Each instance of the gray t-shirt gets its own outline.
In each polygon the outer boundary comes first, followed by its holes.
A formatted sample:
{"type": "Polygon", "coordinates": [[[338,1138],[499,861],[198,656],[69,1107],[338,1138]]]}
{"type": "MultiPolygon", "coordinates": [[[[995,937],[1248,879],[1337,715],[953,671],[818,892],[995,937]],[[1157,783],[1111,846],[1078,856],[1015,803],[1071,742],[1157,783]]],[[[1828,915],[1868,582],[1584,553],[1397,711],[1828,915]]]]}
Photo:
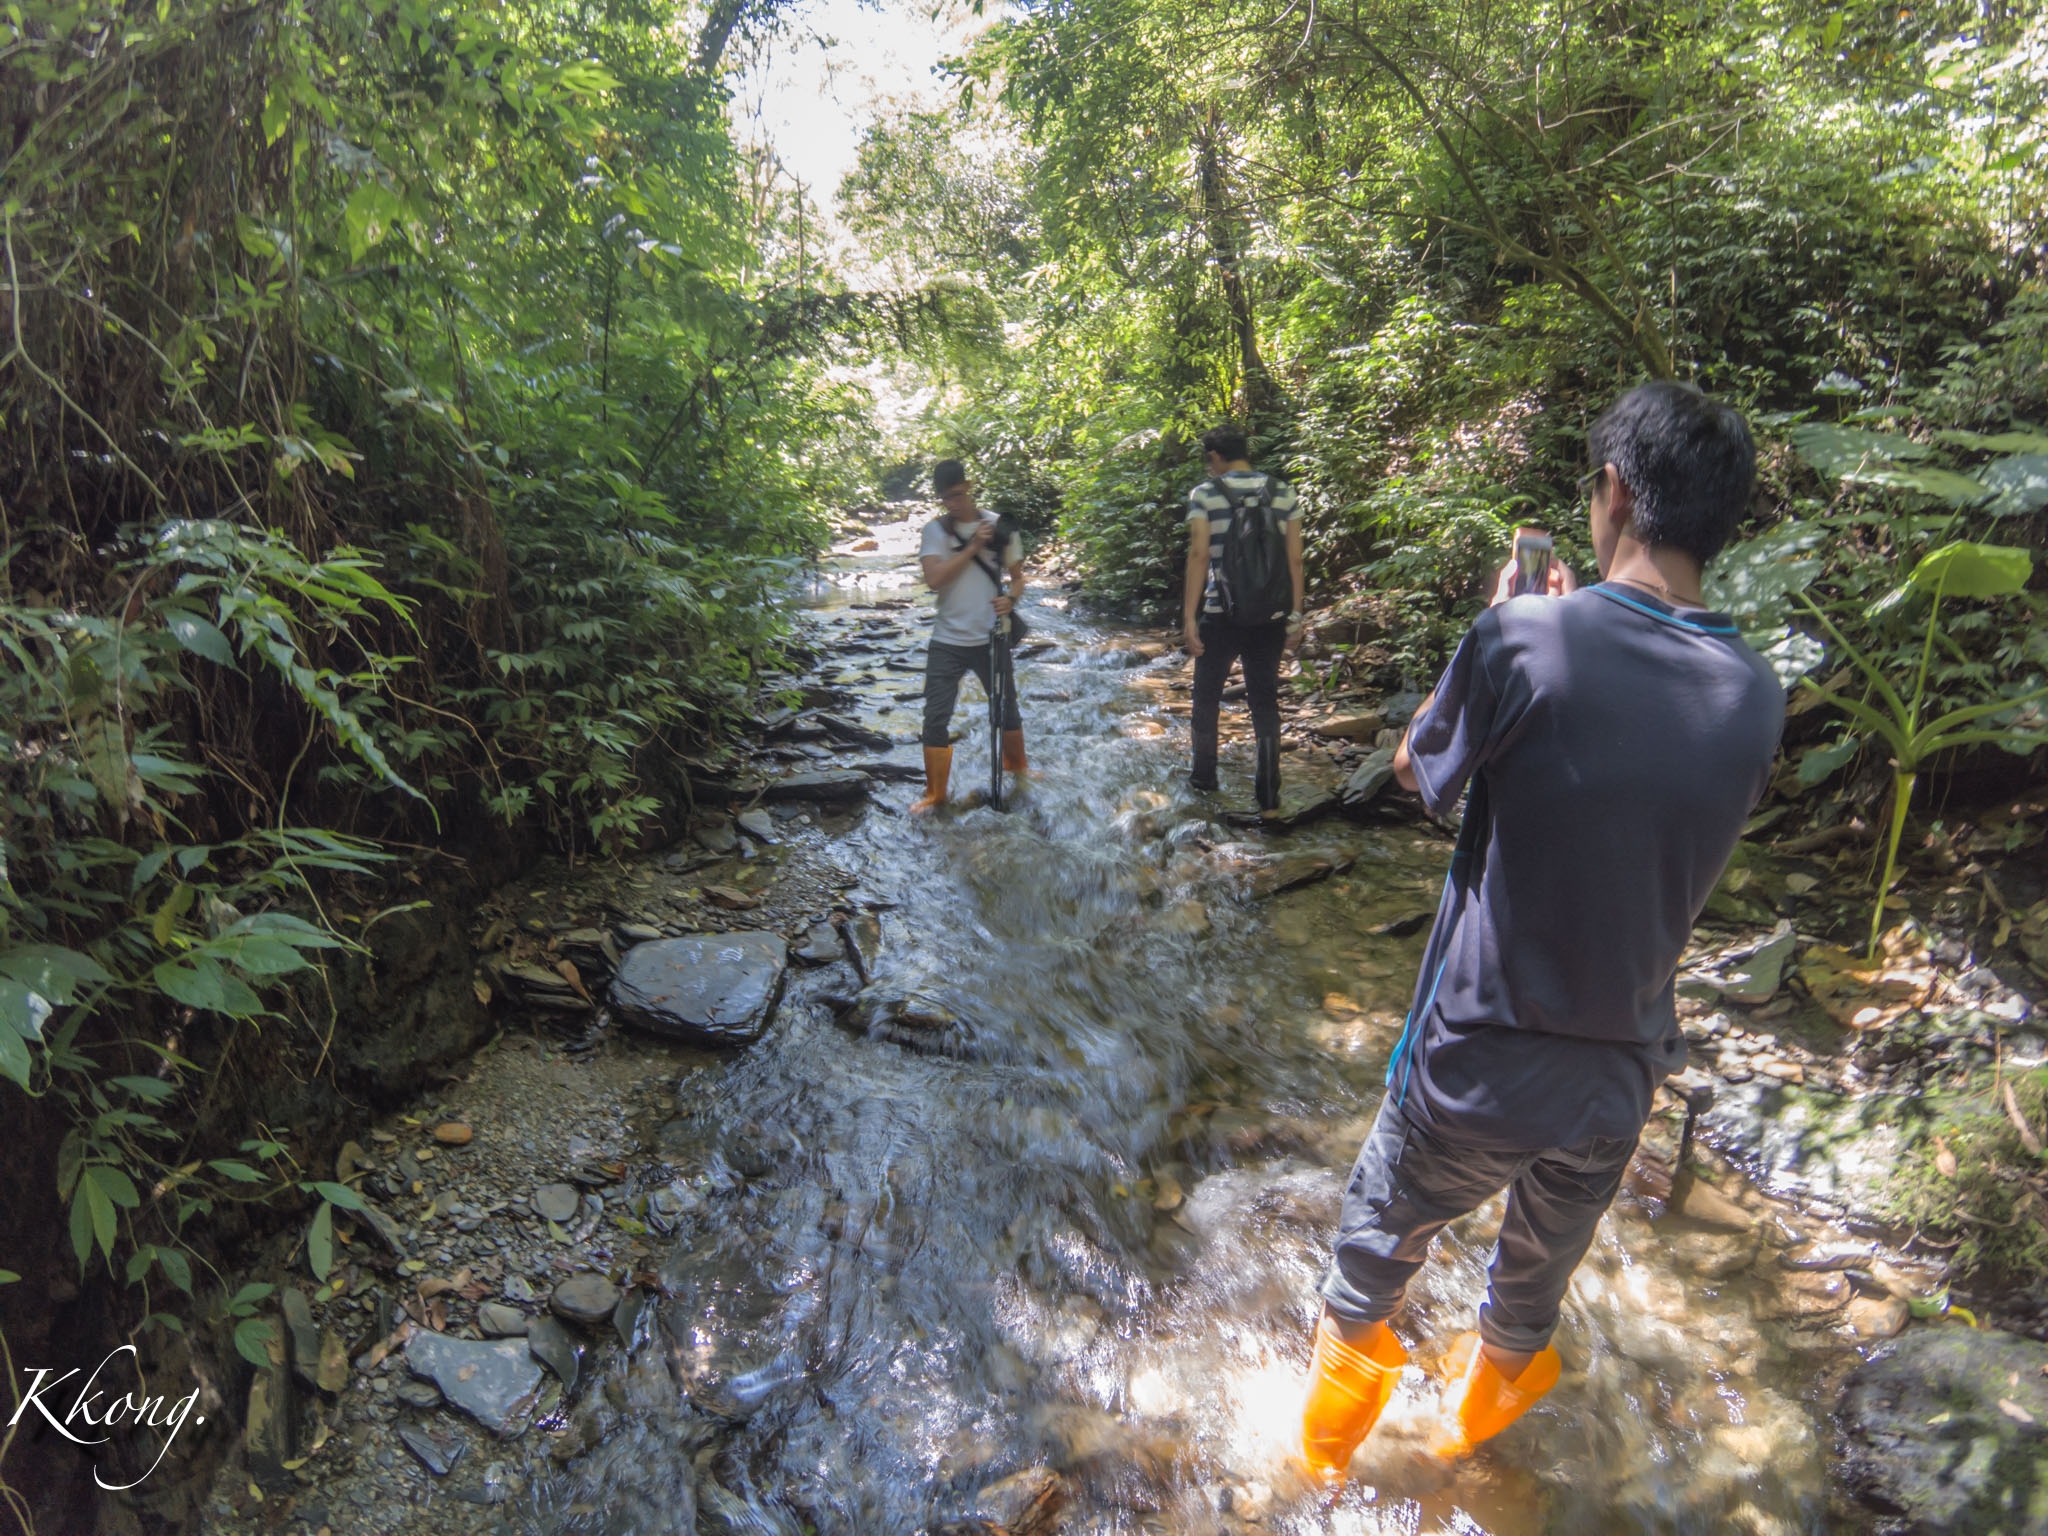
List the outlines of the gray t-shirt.
{"type": "Polygon", "coordinates": [[[1209,537],[1209,574],[1202,605],[1203,614],[1221,615],[1223,605],[1218,583],[1221,555],[1232,525],[1232,501],[1218,486],[1219,479],[1241,498],[1258,490],[1262,484],[1266,486],[1274,520],[1283,526],[1298,517],[1298,496],[1294,489],[1285,482],[1256,470],[1228,471],[1218,478],[1203,481],[1190,491],[1187,522],[1207,521],[1209,537]]]}
{"type": "Polygon", "coordinates": [[[1476,1146],[1521,1151],[1573,1146],[1593,1137],[1637,1135],[1658,1082],[1686,1060],[1674,1008],[1674,976],[1690,933],[1769,777],[1785,716],[1782,686],[1722,613],[1667,607],[1630,586],[1601,584],[1561,597],[1522,597],[1483,613],[1463,641],[1408,740],[1422,799],[1436,815],[1449,811],[1470,781],[1466,817],[1388,1085],[1412,1120],[1476,1146]]]}
{"type": "MultiPolygon", "coordinates": [[[[950,585],[936,593],[936,621],[932,638],[939,643],[960,646],[985,645],[996,620],[993,605],[999,591],[984,567],[995,562],[997,553],[993,539],[950,585]]],[[[925,525],[919,555],[949,558],[961,551],[964,540],[972,537],[972,524],[961,530],[943,516],[925,525]]],[[[1001,568],[1005,573],[1024,559],[1021,538],[1013,534],[1001,557],[1001,568]]],[[[980,513],[981,521],[993,527],[999,520],[993,513],[980,513]]]]}

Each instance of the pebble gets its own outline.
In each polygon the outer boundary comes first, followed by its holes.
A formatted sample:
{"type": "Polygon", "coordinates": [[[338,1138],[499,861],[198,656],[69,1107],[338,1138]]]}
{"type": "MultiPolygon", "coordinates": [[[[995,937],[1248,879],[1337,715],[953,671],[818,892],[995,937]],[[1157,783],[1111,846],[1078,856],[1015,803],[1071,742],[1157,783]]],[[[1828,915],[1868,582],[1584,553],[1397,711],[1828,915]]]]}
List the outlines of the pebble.
{"type": "Polygon", "coordinates": [[[401,1383],[395,1390],[395,1394],[404,1405],[428,1411],[439,1406],[444,1400],[439,1388],[430,1381],[414,1379],[401,1383]]]}
{"type": "Polygon", "coordinates": [[[659,927],[644,923],[630,922],[619,924],[614,931],[616,937],[622,945],[627,946],[660,940],[663,936],[663,930],[659,927]]]}
{"type": "Polygon", "coordinates": [[[602,1275],[587,1272],[571,1276],[556,1286],[551,1297],[551,1307],[559,1315],[577,1322],[594,1325],[608,1320],[620,1301],[621,1291],[602,1275]]]}
{"type": "Polygon", "coordinates": [[[530,1283],[522,1276],[515,1274],[507,1277],[502,1288],[502,1293],[506,1300],[515,1304],[530,1305],[537,1301],[537,1295],[530,1283]]]}
{"type": "MultiPolygon", "coordinates": [[[[446,1476],[461,1459],[467,1448],[461,1441],[434,1433],[423,1426],[401,1422],[396,1429],[400,1440],[435,1477],[446,1476]]],[[[380,1465],[390,1465],[388,1450],[379,1457],[380,1465]]]]}
{"type": "Polygon", "coordinates": [[[1859,1339],[1881,1340],[1896,1337],[1905,1327],[1910,1315],[1910,1309],[1906,1300],[1893,1296],[1857,1296],[1849,1305],[1845,1319],[1859,1339]]]}
{"type": "Polygon", "coordinates": [[[473,1139],[474,1133],[469,1125],[456,1121],[449,1121],[436,1126],[433,1133],[436,1140],[446,1145],[466,1145],[473,1139]]]}
{"type": "Polygon", "coordinates": [[[544,1218],[559,1223],[573,1220],[580,1206],[582,1196],[574,1186],[564,1183],[541,1185],[530,1198],[533,1209],[544,1218]]]}
{"type": "Polygon", "coordinates": [[[498,1337],[523,1335],[528,1332],[529,1321],[525,1313],[514,1307],[495,1302],[484,1302],[477,1309],[477,1325],[485,1334],[498,1337]]]}
{"type": "Polygon", "coordinates": [[[737,824],[741,829],[754,837],[763,841],[772,841],[774,837],[774,825],[772,817],[764,810],[756,809],[744,813],[737,818],[737,824]]]}

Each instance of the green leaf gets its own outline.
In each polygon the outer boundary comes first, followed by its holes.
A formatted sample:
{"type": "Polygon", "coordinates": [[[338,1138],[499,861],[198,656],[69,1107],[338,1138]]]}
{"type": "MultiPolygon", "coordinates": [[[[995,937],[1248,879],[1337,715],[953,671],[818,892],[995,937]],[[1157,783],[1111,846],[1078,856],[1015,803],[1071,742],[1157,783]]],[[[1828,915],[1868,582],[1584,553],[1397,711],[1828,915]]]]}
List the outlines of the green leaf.
{"type": "Polygon", "coordinates": [[[192,1294],[192,1277],[189,1261],[184,1253],[175,1249],[155,1248],[159,1266],[174,1285],[188,1296],[192,1294]]]}
{"type": "Polygon", "coordinates": [[[217,962],[208,957],[201,956],[194,959],[163,962],[152,970],[151,979],[157,988],[177,1001],[195,1009],[219,1012],[227,1011],[226,979],[217,962]]]}
{"type": "Polygon", "coordinates": [[[264,1181],[264,1175],[240,1161],[218,1159],[209,1161],[208,1166],[232,1181],[243,1183],[260,1183],[264,1181]]]}
{"type": "Polygon", "coordinates": [[[44,1024],[53,1010],[48,1001],[23,983],[6,978],[0,978],[0,1030],[9,1030],[25,1039],[40,1040],[44,1024]]]}
{"type": "Polygon", "coordinates": [[[2048,452],[2048,435],[2036,432],[2014,431],[1988,435],[1964,430],[1943,430],[1933,434],[1939,441],[1973,450],[2009,453],[2027,453],[2048,452]]]}
{"type": "Polygon", "coordinates": [[[167,616],[166,627],[179,644],[194,654],[223,666],[233,667],[234,656],[229,642],[219,629],[207,620],[187,611],[175,610],[167,616]]]}
{"type": "Polygon", "coordinates": [[[269,1345],[274,1336],[274,1324],[267,1319],[248,1318],[239,1323],[233,1332],[233,1342],[238,1353],[248,1362],[260,1369],[267,1369],[270,1365],[269,1345]]]}
{"type": "Polygon", "coordinates": [[[0,1267],[0,1285],[4,1285],[18,1282],[21,1278],[20,1274],[0,1267]]]}
{"type": "Polygon", "coordinates": [[[266,147],[275,144],[289,126],[291,103],[288,92],[280,86],[272,89],[266,96],[260,119],[266,147]]]}
{"type": "Polygon", "coordinates": [[[1978,476],[1991,493],[1985,510],[1996,516],[2011,516],[2032,513],[2048,505],[2048,453],[2029,453],[2001,459],[1982,470],[1978,476]]]}
{"type": "Polygon", "coordinates": [[[114,1205],[130,1209],[139,1207],[139,1194],[129,1174],[121,1168],[106,1164],[89,1164],[83,1171],[83,1178],[99,1187],[114,1205]]]}
{"type": "Polygon", "coordinates": [[[0,1028],[0,1075],[12,1080],[25,1090],[29,1090],[32,1059],[25,1040],[16,1030],[0,1028]]]}
{"type": "Polygon", "coordinates": [[[93,1174],[95,1170],[89,1168],[81,1179],[78,1191],[74,1197],[74,1208],[81,1200],[86,1205],[93,1233],[102,1252],[111,1260],[118,1229],[116,1208],[105,1187],[93,1174]]]}
{"type": "Polygon", "coordinates": [[[288,943],[262,935],[252,935],[245,938],[221,945],[219,952],[232,964],[246,973],[259,976],[281,975],[307,968],[310,962],[288,943]]]}
{"type": "Polygon", "coordinates": [[[1860,745],[1860,738],[1851,734],[1830,746],[1811,748],[1802,755],[1797,772],[1797,781],[1802,788],[1810,788],[1826,779],[1854,757],[1860,745]]]}
{"type": "Polygon", "coordinates": [[[370,179],[359,185],[349,197],[343,212],[352,263],[359,263],[367,253],[381,243],[404,212],[404,202],[394,191],[380,181],[370,179]]]}
{"type": "Polygon", "coordinates": [[[1958,541],[1933,551],[1921,560],[1909,577],[1911,584],[1925,591],[1946,597],[1989,598],[2014,594],[2024,589],[2031,574],[2031,554],[2023,548],[1958,541]]]}
{"type": "Polygon", "coordinates": [[[228,1310],[231,1315],[241,1316],[250,1314],[256,1304],[272,1295],[276,1289],[275,1284],[252,1282],[242,1285],[228,1301],[228,1310]]]}
{"type": "Polygon", "coordinates": [[[346,1185],[324,1181],[315,1181],[312,1186],[324,1199],[341,1208],[352,1211],[362,1211],[366,1209],[365,1203],[355,1190],[346,1185]]]}
{"type": "Polygon", "coordinates": [[[1728,613],[1746,628],[1778,621],[1789,597],[1806,590],[1821,573],[1822,560],[1809,554],[1829,538],[1829,529],[1819,524],[1788,519],[1763,534],[1724,551],[1711,566],[1703,582],[1706,601],[1714,608],[1728,613]]]}
{"type": "Polygon", "coordinates": [[[314,1275],[324,1283],[333,1267],[332,1205],[324,1200],[319,1206],[308,1233],[307,1246],[309,1264],[314,1275]]]}
{"type": "Polygon", "coordinates": [[[88,984],[111,984],[114,978],[88,956],[64,947],[45,944],[26,944],[0,950],[0,975],[15,979],[54,1004],[75,1002],[79,987],[88,984]]]}
{"type": "Polygon", "coordinates": [[[174,1096],[178,1090],[177,1085],[157,1078],[137,1076],[123,1076],[108,1080],[110,1084],[150,1103],[162,1103],[174,1096]]]}
{"type": "Polygon", "coordinates": [[[1914,461],[1929,457],[1931,449],[1901,435],[1841,427],[1822,423],[1802,423],[1787,432],[1796,450],[1813,468],[1823,474],[1839,478],[1848,473],[1897,461],[1914,461]]]}
{"type": "Polygon", "coordinates": [[[1981,481],[1949,470],[1923,466],[1915,469],[1859,468],[1844,471],[1839,477],[1846,483],[1876,486],[1926,495],[1956,507],[1968,507],[1985,500],[1990,493],[1981,481]]]}
{"type": "Polygon", "coordinates": [[[84,1188],[80,1187],[73,1191],[70,1207],[70,1234],[73,1248],[82,1269],[89,1262],[93,1241],[92,1217],[84,1188]]]}

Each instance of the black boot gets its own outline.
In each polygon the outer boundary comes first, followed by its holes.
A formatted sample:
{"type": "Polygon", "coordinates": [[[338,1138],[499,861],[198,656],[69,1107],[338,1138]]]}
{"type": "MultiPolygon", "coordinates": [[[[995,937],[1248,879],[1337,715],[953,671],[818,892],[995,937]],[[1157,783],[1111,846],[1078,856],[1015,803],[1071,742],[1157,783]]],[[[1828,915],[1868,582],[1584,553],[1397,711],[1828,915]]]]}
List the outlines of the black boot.
{"type": "Polygon", "coordinates": [[[1258,810],[1262,813],[1277,811],[1280,804],[1280,742],[1277,734],[1257,740],[1256,745],[1255,792],[1258,810]]]}

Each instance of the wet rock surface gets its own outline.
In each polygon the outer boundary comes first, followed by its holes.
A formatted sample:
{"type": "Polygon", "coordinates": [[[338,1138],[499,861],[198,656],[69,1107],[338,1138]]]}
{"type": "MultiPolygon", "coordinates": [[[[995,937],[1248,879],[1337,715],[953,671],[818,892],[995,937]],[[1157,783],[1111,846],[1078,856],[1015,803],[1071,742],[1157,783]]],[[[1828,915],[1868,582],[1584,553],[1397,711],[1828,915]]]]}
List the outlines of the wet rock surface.
{"type": "Polygon", "coordinates": [[[406,1364],[418,1375],[432,1380],[446,1399],[496,1435],[516,1435],[524,1426],[527,1414],[537,1400],[541,1373],[522,1340],[468,1341],[424,1330],[415,1333],[405,1347],[406,1364]]]}
{"type": "Polygon", "coordinates": [[[1917,1536],[2037,1536],[2048,1533],[2048,1345],[2011,1335],[1955,1325],[1909,1332],[1851,1374],[1839,1409],[1846,1437],[1845,1480],[1863,1506],[1886,1521],[1886,1529],[1917,1536]]]}
{"type": "Polygon", "coordinates": [[[781,993],[788,956],[787,942],[775,934],[743,933],[719,936],[694,936],[635,946],[625,956],[609,990],[612,1007],[621,1019],[642,1029],[690,1042],[713,1045],[745,1045],[757,1038],[770,1022],[781,993]]]}

